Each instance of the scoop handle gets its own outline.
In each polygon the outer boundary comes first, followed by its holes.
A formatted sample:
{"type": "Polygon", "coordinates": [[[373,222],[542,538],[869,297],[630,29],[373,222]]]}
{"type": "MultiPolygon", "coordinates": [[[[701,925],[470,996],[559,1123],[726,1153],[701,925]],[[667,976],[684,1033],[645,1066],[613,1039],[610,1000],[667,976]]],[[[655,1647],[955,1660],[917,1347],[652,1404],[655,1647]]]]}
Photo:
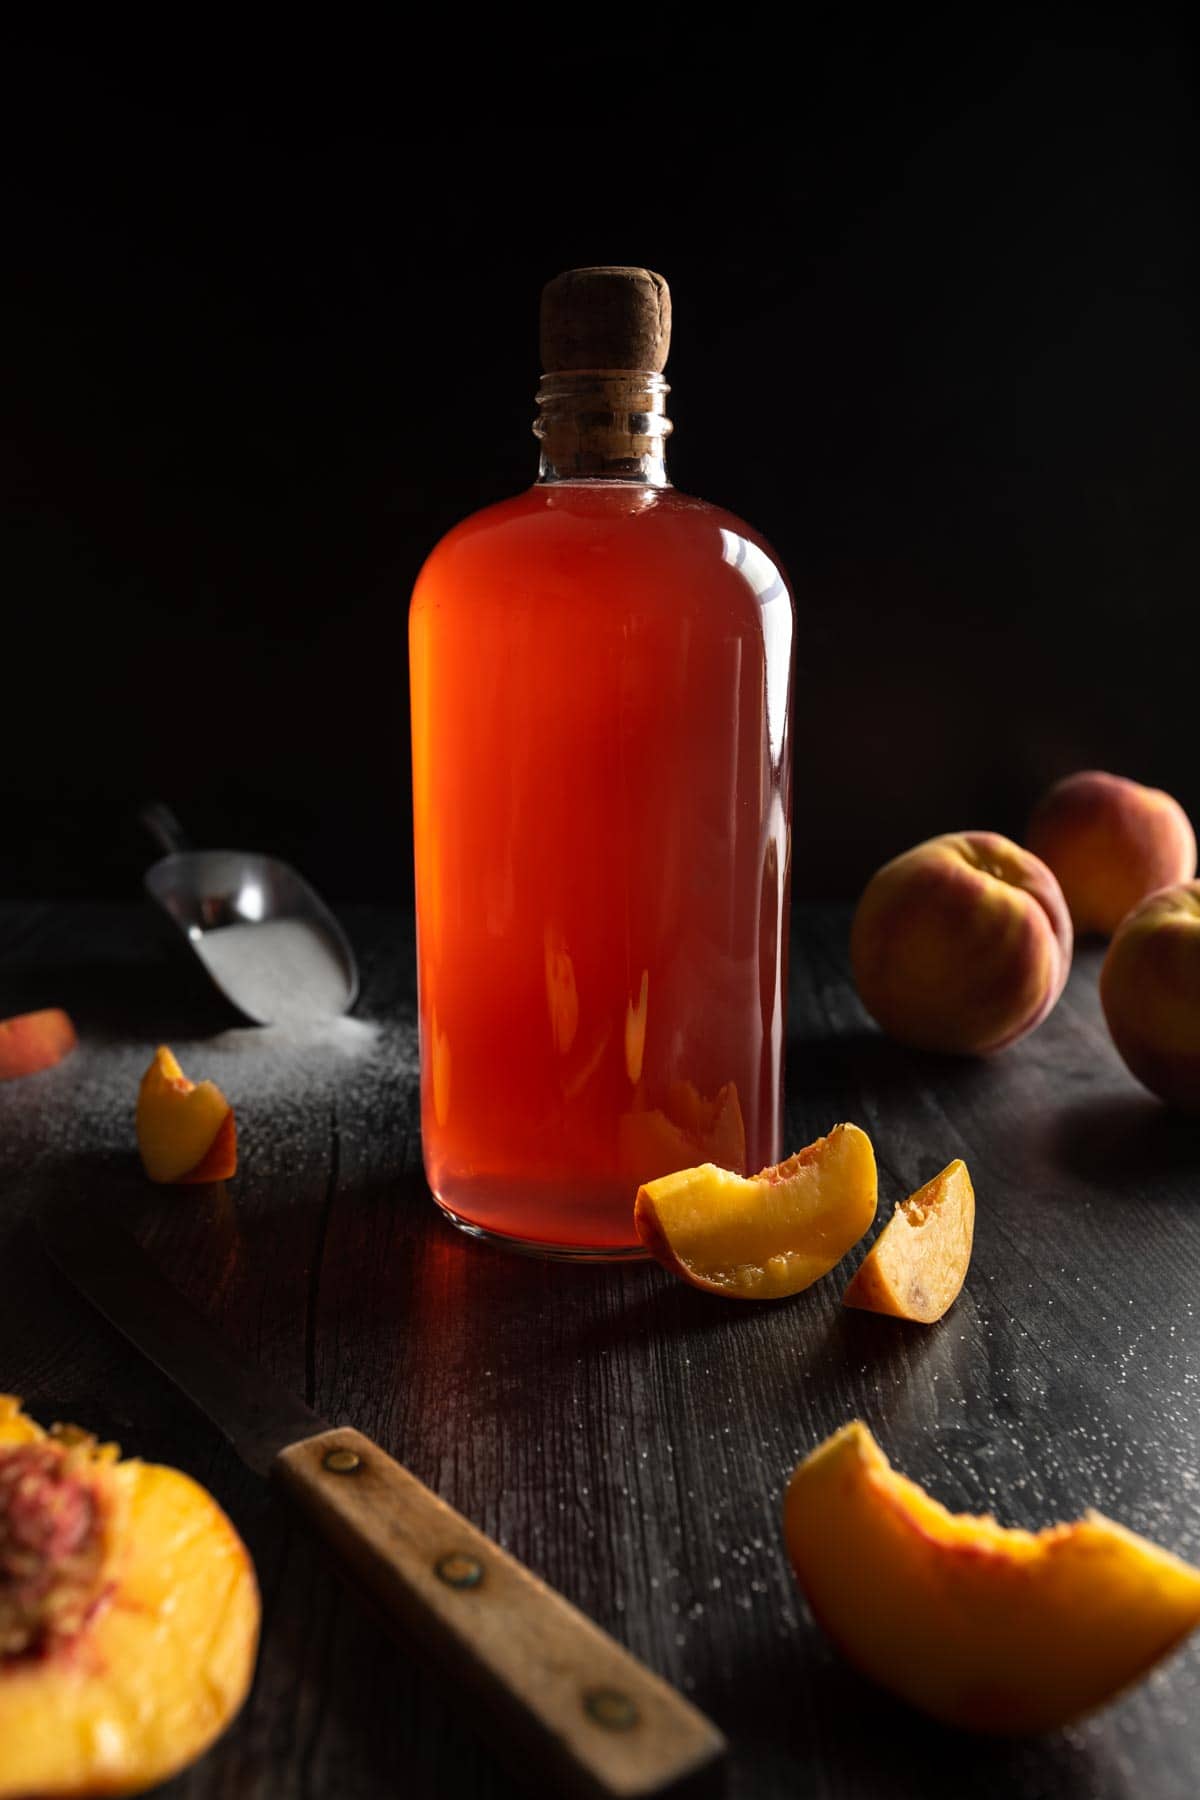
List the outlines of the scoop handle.
{"type": "Polygon", "coordinates": [[[704,1715],[603,1631],[464,1519],[360,1432],[340,1427],[291,1445],[276,1458],[273,1473],[421,1656],[435,1656],[455,1689],[469,1699],[463,1715],[497,1731],[526,1783],[534,1773],[573,1800],[645,1800],[718,1792],[726,1741],[704,1715]]]}
{"type": "Polygon", "coordinates": [[[168,855],[188,850],[191,846],[186,834],[172,809],[163,802],[155,801],[147,804],[139,812],[139,821],[158,845],[162,852],[168,855]]]}

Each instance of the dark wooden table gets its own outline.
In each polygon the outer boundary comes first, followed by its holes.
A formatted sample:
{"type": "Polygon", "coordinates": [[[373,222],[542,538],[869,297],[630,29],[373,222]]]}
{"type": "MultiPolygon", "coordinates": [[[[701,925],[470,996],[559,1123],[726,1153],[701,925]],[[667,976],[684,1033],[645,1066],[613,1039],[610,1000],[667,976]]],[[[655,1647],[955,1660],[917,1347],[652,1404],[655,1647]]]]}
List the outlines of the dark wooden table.
{"type": "Polygon", "coordinates": [[[434,1211],[420,1169],[410,921],[377,909],[347,911],[365,975],[360,1015],[382,1023],[377,1040],[341,1058],[267,1055],[238,1037],[206,1052],[198,1041],[232,1024],[137,907],[0,907],[0,1016],[36,1004],[65,1004],[81,1026],[82,1049],[56,1070],[0,1087],[0,1388],[23,1393],[36,1417],[77,1419],[136,1453],[187,1468],[214,1491],[250,1542],[263,1586],[266,1620],[255,1693],[227,1739],[164,1792],[179,1800],[453,1796],[505,1800],[523,1791],[477,1740],[467,1699],[440,1686],[422,1656],[393,1646],[317,1545],[258,1486],[214,1432],[62,1283],[24,1221],[48,1191],[65,1189],[126,1225],[247,1356],[260,1359],[333,1422],[354,1422],[704,1707],[733,1740],[729,1792],[743,1800],[812,1797],[1194,1800],[1200,1789],[1200,1654],[1195,1646],[1107,1714],[1061,1735],[1014,1744],[958,1737],[911,1714],[847,1672],[809,1623],[792,1584],[778,1530],[782,1490],[798,1458],[847,1417],[863,1415],[897,1464],[949,1504],[1035,1527],[1093,1505],[1191,1559],[1200,1561],[1200,1126],[1172,1119],[1128,1079],[1109,1043],[1096,1001],[1097,952],[1081,951],[1065,999],[1040,1031],[987,1066],[920,1057],[883,1042],[864,1019],[847,976],[844,913],[798,915],[792,969],[788,1144],[797,1147],[844,1118],[870,1131],[881,1168],[881,1213],[957,1154],[966,1158],[979,1196],[976,1248],[966,1290],[945,1321],[928,1330],[841,1309],[844,1270],[788,1303],[736,1305],[692,1291],[650,1266],[578,1268],[513,1258],[463,1239],[434,1211]],[[140,1174],[131,1125],[137,1079],[155,1042],[172,1042],[192,1075],[214,1074],[238,1106],[242,1165],[227,1187],[156,1190],[140,1174]]]}

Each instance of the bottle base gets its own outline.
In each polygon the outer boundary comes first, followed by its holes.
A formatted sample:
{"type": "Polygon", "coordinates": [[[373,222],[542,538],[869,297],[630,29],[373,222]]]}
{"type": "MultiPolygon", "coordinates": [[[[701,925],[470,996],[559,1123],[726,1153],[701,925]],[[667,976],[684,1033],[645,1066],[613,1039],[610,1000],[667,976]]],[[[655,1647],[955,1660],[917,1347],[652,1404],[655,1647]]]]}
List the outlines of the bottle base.
{"type": "Polygon", "coordinates": [[[440,1210],[451,1223],[467,1235],[481,1241],[518,1254],[545,1260],[588,1263],[615,1263],[647,1260],[648,1252],[640,1242],[629,1245],[589,1247],[521,1237],[479,1224],[458,1213],[434,1192],[434,1199],[440,1210]]]}

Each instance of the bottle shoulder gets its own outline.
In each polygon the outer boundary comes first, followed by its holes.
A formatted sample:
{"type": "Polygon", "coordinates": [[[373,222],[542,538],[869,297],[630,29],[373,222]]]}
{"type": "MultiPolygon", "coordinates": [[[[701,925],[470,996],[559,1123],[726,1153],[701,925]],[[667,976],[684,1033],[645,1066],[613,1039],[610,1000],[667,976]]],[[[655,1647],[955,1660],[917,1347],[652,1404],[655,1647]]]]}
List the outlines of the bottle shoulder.
{"type": "Polygon", "coordinates": [[[791,583],[781,560],[767,538],[755,527],[726,508],[685,495],[678,495],[678,516],[692,527],[714,535],[722,560],[741,572],[761,596],[773,597],[782,592],[792,597],[791,583]]]}
{"type": "Polygon", "coordinates": [[[479,510],[447,532],[429,554],[416,584],[414,604],[431,588],[441,591],[519,580],[526,592],[533,583],[561,589],[571,569],[619,582],[628,590],[649,582],[706,580],[707,584],[751,589],[760,604],[790,592],[786,575],[768,541],[757,530],[726,509],[676,490],[621,482],[540,483],[511,498],[479,510]]]}

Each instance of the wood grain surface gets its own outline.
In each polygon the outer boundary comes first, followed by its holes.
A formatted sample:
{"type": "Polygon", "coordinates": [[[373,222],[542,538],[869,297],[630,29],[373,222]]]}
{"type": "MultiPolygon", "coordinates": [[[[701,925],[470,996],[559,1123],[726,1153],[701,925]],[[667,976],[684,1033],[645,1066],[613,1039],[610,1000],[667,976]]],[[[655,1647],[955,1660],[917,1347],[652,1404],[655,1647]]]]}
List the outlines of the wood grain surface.
{"type": "Polygon", "coordinates": [[[56,1070],[0,1087],[0,1388],[23,1392],[37,1417],[76,1419],[146,1458],[179,1464],[211,1487],[250,1542],[265,1593],[265,1634],[254,1694],[233,1731],[208,1757],[161,1792],[176,1800],[345,1800],[397,1794],[511,1800],[527,1788],[502,1770],[477,1735],[470,1697],[441,1683],[424,1657],[398,1648],[307,1531],[52,1269],[25,1222],[45,1194],[67,1188],[122,1221],[244,1354],[258,1358],[334,1423],[355,1424],[698,1704],[732,1740],[728,1790],[735,1800],[900,1800],[1193,1800],[1200,1788],[1200,1647],[1193,1647],[1108,1713],[1059,1735],[1025,1742],[974,1741],[929,1724],[860,1682],[826,1647],[797,1598],[779,1539],[780,1495],[796,1460],[850,1415],[865,1417],[894,1461],[947,1503],[1032,1527],[1095,1506],[1183,1555],[1200,1561],[1200,1125],[1172,1119],[1127,1077],[1109,1043],[1095,997],[1099,952],[1082,948],[1064,1000],[1039,1032],[985,1066],[918,1056],[884,1042],[865,1020],[847,976],[844,912],[800,912],[793,940],[788,1145],[795,1148],[845,1118],[871,1133],[880,1163],[881,1213],[956,1155],[967,1160],[978,1196],[976,1248],[965,1292],[942,1324],[927,1329],[840,1308],[844,1269],[788,1303],[738,1305],[687,1289],[651,1266],[580,1268],[517,1259],[463,1239],[437,1215],[420,1175],[410,920],[381,910],[348,909],[345,920],[363,962],[362,1017],[382,1023],[379,1035],[337,1059],[290,1048],[283,1072],[240,1034],[204,1042],[234,1024],[141,907],[12,906],[0,908],[0,1014],[61,1003],[77,1018],[82,1048],[56,1070]],[[132,1142],[136,1078],[159,1040],[178,1048],[187,1073],[221,1080],[238,1110],[241,1166],[225,1187],[161,1190],[144,1181],[132,1142]]]}

